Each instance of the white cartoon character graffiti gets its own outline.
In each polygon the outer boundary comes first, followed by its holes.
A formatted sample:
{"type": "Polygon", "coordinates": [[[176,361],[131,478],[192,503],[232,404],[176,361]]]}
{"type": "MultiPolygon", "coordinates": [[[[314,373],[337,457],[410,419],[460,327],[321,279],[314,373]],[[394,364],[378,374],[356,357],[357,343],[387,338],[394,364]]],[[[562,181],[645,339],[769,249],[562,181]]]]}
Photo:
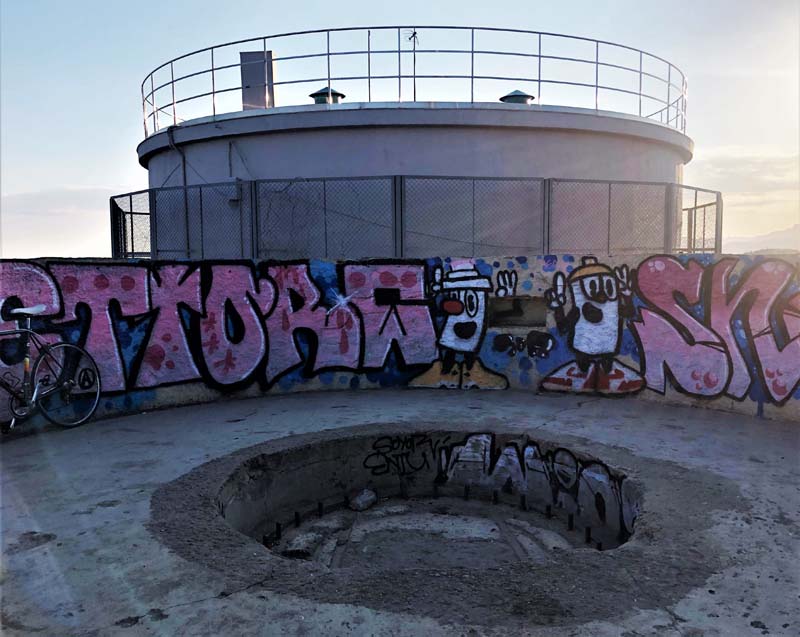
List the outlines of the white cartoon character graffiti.
{"type": "MultiPolygon", "coordinates": [[[[470,262],[461,262],[452,264],[452,269],[445,274],[440,266],[433,269],[433,281],[430,286],[431,293],[442,297],[438,307],[446,317],[437,341],[441,357],[426,371],[408,383],[413,387],[427,387],[505,389],[508,385],[506,378],[485,368],[478,357],[487,326],[486,317],[488,296],[492,289],[491,278],[480,274],[470,262]]],[[[498,272],[498,296],[513,296],[517,278],[516,272],[498,272]]]]}
{"type": "Polygon", "coordinates": [[[617,360],[622,338],[624,319],[633,316],[632,294],[628,268],[624,265],[613,270],[609,266],[598,263],[596,257],[584,257],[581,265],[566,277],[560,271],[555,274],[552,287],[544,293],[549,307],[555,311],[556,323],[560,333],[568,335],[568,344],[575,354],[575,359],[554,371],[542,381],[542,389],[554,391],[585,392],[598,392],[604,394],[621,394],[634,392],[643,388],[644,381],[640,373],[617,360]],[[567,303],[567,290],[572,304],[569,312],[565,314],[564,308],[567,303]]]}

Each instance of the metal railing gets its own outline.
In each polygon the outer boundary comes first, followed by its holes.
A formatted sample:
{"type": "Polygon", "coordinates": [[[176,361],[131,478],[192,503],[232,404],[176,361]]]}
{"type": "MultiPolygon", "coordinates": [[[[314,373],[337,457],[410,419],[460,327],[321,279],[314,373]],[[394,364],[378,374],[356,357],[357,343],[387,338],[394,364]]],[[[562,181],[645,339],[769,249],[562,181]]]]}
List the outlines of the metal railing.
{"type": "Polygon", "coordinates": [[[536,103],[621,112],[653,120],[685,132],[686,122],[687,81],[683,72],[663,58],[632,47],[589,38],[529,30],[457,26],[378,26],[329,29],[277,34],[224,43],[182,55],[157,67],[142,81],[141,90],[145,136],[190,119],[256,108],[308,104],[308,88],[344,91],[351,102],[451,101],[493,102],[510,90],[523,88],[534,95],[536,103]]]}
{"type": "Polygon", "coordinates": [[[555,253],[613,255],[664,252],[721,252],[722,198],[719,192],[672,183],[550,179],[393,176],[381,177],[243,181],[153,189],[111,197],[112,254],[116,258],[201,259],[251,258],[256,260],[308,258],[349,259],[397,257],[535,255],[555,253]]]}

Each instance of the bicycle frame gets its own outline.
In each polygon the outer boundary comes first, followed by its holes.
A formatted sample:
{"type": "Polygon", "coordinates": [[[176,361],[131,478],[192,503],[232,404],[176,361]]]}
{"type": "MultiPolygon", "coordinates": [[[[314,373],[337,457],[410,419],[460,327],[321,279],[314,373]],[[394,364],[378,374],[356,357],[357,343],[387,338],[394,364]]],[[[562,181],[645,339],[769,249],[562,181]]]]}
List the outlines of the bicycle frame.
{"type": "Polygon", "coordinates": [[[31,369],[31,341],[35,348],[38,356],[47,351],[48,345],[39,335],[30,328],[31,322],[30,317],[25,317],[25,327],[12,330],[6,330],[0,331],[0,337],[19,335],[23,341],[24,352],[23,365],[23,376],[21,386],[21,391],[0,375],[0,387],[23,404],[31,411],[26,415],[30,416],[36,408],[37,401],[60,388],[56,385],[43,390],[41,385],[32,388],[31,369]]]}

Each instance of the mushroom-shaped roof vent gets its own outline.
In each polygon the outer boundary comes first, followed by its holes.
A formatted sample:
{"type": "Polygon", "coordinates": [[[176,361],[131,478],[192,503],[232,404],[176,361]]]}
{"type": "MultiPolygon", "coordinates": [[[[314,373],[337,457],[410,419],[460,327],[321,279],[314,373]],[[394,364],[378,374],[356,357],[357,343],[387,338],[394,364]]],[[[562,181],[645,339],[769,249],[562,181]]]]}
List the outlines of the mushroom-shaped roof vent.
{"type": "Polygon", "coordinates": [[[338,103],[347,96],[344,94],[326,86],[308,96],[312,97],[317,104],[334,103],[338,103]]]}
{"type": "Polygon", "coordinates": [[[500,101],[505,103],[524,104],[530,105],[536,97],[533,96],[518,90],[515,90],[500,98],[500,101]]]}

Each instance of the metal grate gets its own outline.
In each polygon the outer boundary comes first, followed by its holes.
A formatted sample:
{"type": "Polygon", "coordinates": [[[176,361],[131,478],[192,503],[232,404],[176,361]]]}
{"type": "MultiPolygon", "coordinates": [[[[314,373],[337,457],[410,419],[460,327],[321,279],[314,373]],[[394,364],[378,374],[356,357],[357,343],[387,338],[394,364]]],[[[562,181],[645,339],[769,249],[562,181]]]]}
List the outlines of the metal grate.
{"type": "Polygon", "coordinates": [[[681,222],[679,230],[675,236],[679,238],[675,251],[684,252],[719,252],[721,240],[722,200],[721,193],[679,185],[677,199],[681,204],[680,218],[681,222]]]}
{"type": "Polygon", "coordinates": [[[250,193],[249,184],[242,182],[199,187],[202,235],[202,258],[238,258],[251,256],[252,237],[250,220],[251,216],[250,193]]]}
{"type": "Polygon", "coordinates": [[[552,180],[550,185],[549,244],[550,251],[556,253],[608,253],[610,245],[610,214],[611,184],[607,182],[588,182],[552,180]]]}
{"type": "Polygon", "coordinates": [[[151,254],[151,219],[150,212],[149,191],[141,191],[112,197],[110,201],[111,215],[112,256],[116,258],[149,258],[151,254]]]}
{"type": "Polygon", "coordinates": [[[258,231],[257,258],[290,259],[313,255],[325,256],[324,186],[322,181],[271,181],[257,183],[257,225],[258,231]]]}
{"type": "Polygon", "coordinates": [[[201,259],[212,258],[296,259],[301,258],[357,259],[374,257],[483,256],[556,253],[611,254],[666,252],[719,252],[721,240],[722,197],[716,192],[677,184],[663,183],[520,178],[394,177],[245,181],[154,189],[111,198],[112,253],[119,258],[201,259]]]}
{"type": "Polygon", "coordinates": [[[616,183],[611,185],[610,248],[609,252],[613,254],[658,252],[665,248],[665,223],[668,217],[665,212],[666,185],[616,183]]]}
{"type": "Polygon", "coordinates": [[[370,179],[324,180],[325,209],[325,235],[326,239],[325,256],[332,259],[354,259],[394,255],[395,246],[393,186],[393,180],[389,178],[370,179]]]}
{"type": "Polygon", "coordinates": [[[403,192],[402,237],[403,255],[409,257],[425,257],[437,254],[445,254],[453,256],[473,256],[475,247],[474,236],[475,225],[473,179],[421,178],[406,178],[403,192]]]}
{"type": "Polygon", "coordinates": [[[545,240],[544,211],[545,207],[544,194],[544,179],[507,180],[485,179],[475,179],[474,184],[475,242],[474,256],[488,256],[498,254],[539,254],[544,252],[545,240]]]}

